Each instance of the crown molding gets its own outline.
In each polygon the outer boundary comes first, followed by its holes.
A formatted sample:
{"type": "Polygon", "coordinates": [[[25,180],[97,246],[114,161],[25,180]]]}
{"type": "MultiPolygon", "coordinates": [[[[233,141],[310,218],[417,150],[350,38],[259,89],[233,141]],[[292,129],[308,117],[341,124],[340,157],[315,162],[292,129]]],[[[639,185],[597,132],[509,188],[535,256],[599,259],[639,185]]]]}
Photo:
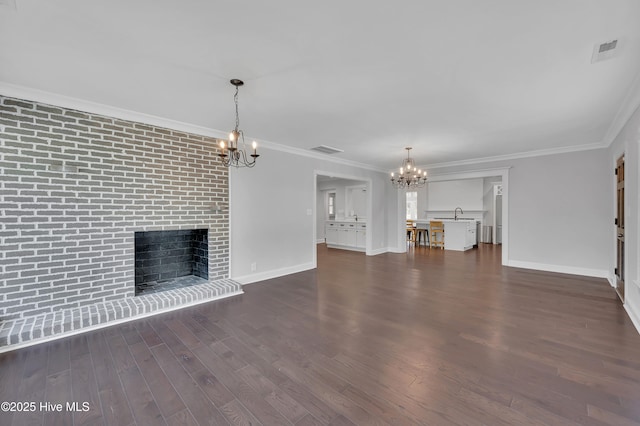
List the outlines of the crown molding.
{"type": "Polygon", "coordinates": [[[596,144],[578,145],[539,150],[529,151],[524,152],[497,156],[476,158],[472,159],[449,162],[429,164],[421,168],[429,170],[440,168],[471,165],[492,162],[510,160],[558,154],[608,148],[608,145],[604,143],[594,143],[596,144]]]}
{"type": "Polygon", "coordinates": [[[332,158],[327,154],[318,153],[311,151],[299,148],[284,145],[258,139],[256,139],[262,146],[271,149],[292,154],[326,161],[334,163],[382,173],[387,173],[386,169],[367,164],[345,159],[336,158],[332,158]]]}
{"type": "Polygon", "coordinates": [[[627,94],[608,129],[604,139],[604,141],[607,147],[611,145],[631,117],[640,106],[640,71],[634,79],[627,94]]]}
{"type": "MultiPolygon", "coordinates": [[[[226,139],[227,133],[219,130],[112,106],[9,83],[0,81],[0,94],[5,96],[45,103],[66,108],[122,119],[215,138],[226,139]]],[[[606,148],[610,145],[631,115],[635,110],[632,106],[640,102],[640,74],[637,75],[633,90],[624,102],[625,108],[621,108],[607,134],[606,143],[570,146],[489,157],[485,157],[449,162],[429,164],[420,168],[430,170],[440,168],[471,165],[497,161],[501,161],[557,154],[606,148]]],[[[255,140],[263,147],[273,150],[330,162],[343,165],[388,174],[390,170],[355,161],[337,158],[332,158],[328,155],[259,139],[255,140]]]]}
{"type": "Polygon", "coordinates": [[[456,171],[436,174],[432,174],[428,176],[430,182],[438,181],[455,180],[464,179],[481,178],[495,176],[501,176],[509,172],[512,166],[508,166],[504,167],[501,167],[460,171],[456,171]]]}
{"type": "MultiPolygon", "coordinates": [[[[157,126],[161,127],[215,138],[224,139],[228,138],[228,133],[223,131],[193,124],[170,119],[130,110],[58,94],[41,90],[0,81],[0,94],[5,96],[28,100],[100,115],[157,126]]],[[[313,158],[353,167],[379,172],[386,173],[385,169],[354,161],[330,157],[325,154],[318,153],[259,139],[255,139],[261,147],[305,157],[313,158]]]]}
{"type": "Polygon", "coordinates": [[[11,97],[34,101],[90,113],[97,114],[129,121],[132,121],[205,136],[217,138],[227,138],[228,134],[218,130],[179,121],[121,108],[67,96],[32,88],[10,84],[5,82],[0,82],[0,94],[11,97]]]}

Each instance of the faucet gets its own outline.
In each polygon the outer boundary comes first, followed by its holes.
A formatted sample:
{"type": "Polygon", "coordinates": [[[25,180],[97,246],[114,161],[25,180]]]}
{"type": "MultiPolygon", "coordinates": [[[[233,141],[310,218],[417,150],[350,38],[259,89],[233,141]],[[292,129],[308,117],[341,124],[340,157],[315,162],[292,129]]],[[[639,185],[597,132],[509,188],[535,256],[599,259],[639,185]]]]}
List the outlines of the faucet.
{"type": "Polygon", "coordinates": [[[456,207],[456,209],[454,211],[454,220],[458,221],[458,216],[457,211],[460,210],[460,214],[464,214],[463,209],[462,211],[461,207],[456,207]]]}

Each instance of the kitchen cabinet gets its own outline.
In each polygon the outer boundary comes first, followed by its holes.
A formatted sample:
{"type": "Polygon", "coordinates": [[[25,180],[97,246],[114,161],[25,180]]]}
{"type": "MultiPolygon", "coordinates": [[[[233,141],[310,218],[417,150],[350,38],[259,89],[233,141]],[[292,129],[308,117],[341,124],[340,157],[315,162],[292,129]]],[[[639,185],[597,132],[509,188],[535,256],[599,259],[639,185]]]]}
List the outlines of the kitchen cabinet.
{"type": "Polygon", "coordinates": [[[366,248],[366,224],[360,223],[357,225],[356,232],[356,247],[360,249],[365,250],[366,248]]]}
{"type": "Polygon", "coordinates": [[[325,229],[325,240],[327,245],[333,245],[338,244],[338,231],[334,224],[329,225],[328,223],[325,229]]]}
{"type": "Polygon", "coordinates": [[[471,249],[477,242],[476,230],[477,226],[476,221],[468,220],[444,220],[445,238],[445,249],[460,251],[465,251],[471,249]]]}
{"type": "Polygon", "coordinates": [[[467,231],[467,235],[465,247],[472,247],[476,245],[477,245],[477,228],[473,222],[473,225],[468,227],[467,231]]]}
{"type": "Polygon", "coordinates": [[[325,240],[328,247],[335,248],[359,251],[366,251],[366,223],[354,221],[328,221],[325,225],[325,240]]]}

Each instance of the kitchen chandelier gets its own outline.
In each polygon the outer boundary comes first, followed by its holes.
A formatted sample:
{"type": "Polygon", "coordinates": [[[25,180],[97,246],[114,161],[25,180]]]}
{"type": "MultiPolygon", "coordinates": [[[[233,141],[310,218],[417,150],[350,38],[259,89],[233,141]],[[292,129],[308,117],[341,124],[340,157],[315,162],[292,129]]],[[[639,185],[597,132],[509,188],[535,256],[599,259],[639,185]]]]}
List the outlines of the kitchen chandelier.
{"type": "Polygon", "coordinates": [[[229,135],[229,142],[222,140],[219,142],[220,152],[218,155],[221,159],[222,163],[227,167],[232,166],[237,168],[242,167],[254,167],[256,160],[259,156],[256,151],[257,149],[257,143],[253,141],[252,146],[253,154],[248,154],[246,150],[243,131],[239,129],[238,98],[238,91],[240,86],[244,85],[244,81],[237,79],[231,79],[230,82],[236,89],[234,97],[235,107],[235,118],[236,116],[235,129],[229,135]]]}
{"type": "Polygon", "coordinates": [[[416,168],[414,161],[410,156],[411,147],[406,147],[407,153],[407,158],[403,160],[402,165],[399,172],[399,176],[395,177],[394,173],[391,173],[391,182],[393,186],[399,189],[411,189],[424,187],[427,181],[427,171],[422,171],[416,168]]]}

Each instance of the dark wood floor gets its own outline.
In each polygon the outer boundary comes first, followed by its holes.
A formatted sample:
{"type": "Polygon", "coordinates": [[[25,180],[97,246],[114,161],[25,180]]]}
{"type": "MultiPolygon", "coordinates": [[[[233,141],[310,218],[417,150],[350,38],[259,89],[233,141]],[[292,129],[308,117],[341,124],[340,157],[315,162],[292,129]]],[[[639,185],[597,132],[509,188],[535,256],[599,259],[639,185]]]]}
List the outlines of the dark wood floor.
{"type": "Polygon", "coordinates": [[[318,248],[318,269],[244,287],[244,295],[0,355],[0,401],[36,402],[39,408],[31,413],[0,413],[0,424],[151,425],[231,424],[246,425],[436,425],[457,424],[516,425],[617,425],[640,424],[640,338],[606,280],[500,267],[500,251],[489,244],[465,253],[417,248],[406,254],[390,254],[368,257],[360,253],[318,248]],[[38,404],[43,403],[89,402],[88,412],[42,412],[38,404]]]}

